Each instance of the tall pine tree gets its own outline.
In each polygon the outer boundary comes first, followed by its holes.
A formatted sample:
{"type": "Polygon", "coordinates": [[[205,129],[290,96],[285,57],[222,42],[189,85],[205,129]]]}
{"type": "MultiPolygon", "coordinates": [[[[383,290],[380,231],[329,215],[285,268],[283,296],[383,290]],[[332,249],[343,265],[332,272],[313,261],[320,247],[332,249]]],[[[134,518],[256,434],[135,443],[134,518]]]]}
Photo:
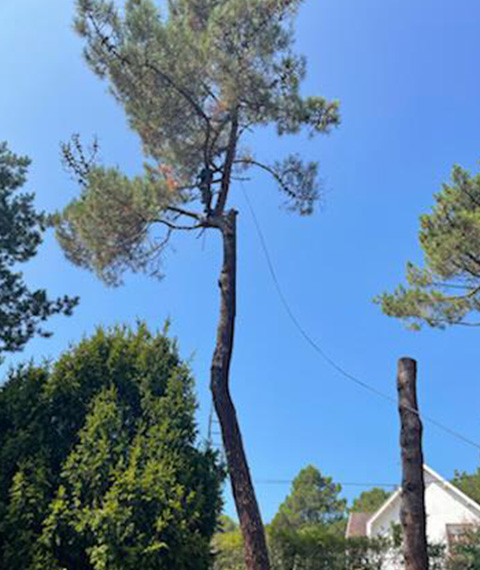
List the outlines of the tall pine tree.
{"type": "Polygon", "coordinates": [[[293,20],[302,0],[169,0],[160,7],[152,0],[127,0],[122,7],[110,0],[77,0],[76,30],[86,40],[85,57],[92,70],[107,82],[114,97],[123,106],[130,126],[139,134],[147,161],[144,173],[130,179],[118,169],[90,163],[77,141],[64,147],[65,161],[72,167],[83,187],[82,194],[57,216],[57,234],[69,260],[94,271],[108,284],[118,284],[125,270],[141,271],[159,276],[161,256],[172,235],[179,231],[214,230],[222,238],[223,262],[219,281],[221,301],[216,345],[211,366],[211,390],[221,428],[233,494],[244,539],[246,562],[249,570],[267,570],[269,566],[265,537],[229,386],[229,372],[233,348],[236,305],[236,221],[238,212],[228,205],[234,177],[258,167],[273,176],[283,195],[287,208],[303,215],[311,214],[319,195],[316,162],[304,162],[297,154],[269,164],[250,153],[243,141],[255,128],[273,124],[279,135],[295,134],[305,129],[310,136],[327,132],[339,123],[338,104],[319,96],[303,97],[300,90],[307,62],[293,51],[293,20]]]}

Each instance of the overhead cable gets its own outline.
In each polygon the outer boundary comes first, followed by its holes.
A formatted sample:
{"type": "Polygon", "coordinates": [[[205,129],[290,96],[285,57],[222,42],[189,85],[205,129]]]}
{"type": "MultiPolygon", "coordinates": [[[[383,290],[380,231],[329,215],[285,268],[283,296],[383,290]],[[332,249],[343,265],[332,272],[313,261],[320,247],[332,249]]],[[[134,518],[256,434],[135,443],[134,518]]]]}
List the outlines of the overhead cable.
{"type": "MultiPolygon", "coordinates": [[[[393,404],[398,405],[397,399],[380,390],[349,372],[328,355],[325,351],[307,332],[293,311],[285,295],[281,286],[262,230],[257,216],[243,183],[240,184],[249,210],[251,214],[262,249],[264,253],[268,268],[281,303],[292,323],[302,337],[326,363],[345,379],[355,384],[365,390],[393,404]]],[[[432,417],[424,414],[415,409],[408,406],[402,405],[402,408],[416,415],[457,439],[470,446],[480,450],[480,444],[466,436],[444,424],[432,417]]]]}

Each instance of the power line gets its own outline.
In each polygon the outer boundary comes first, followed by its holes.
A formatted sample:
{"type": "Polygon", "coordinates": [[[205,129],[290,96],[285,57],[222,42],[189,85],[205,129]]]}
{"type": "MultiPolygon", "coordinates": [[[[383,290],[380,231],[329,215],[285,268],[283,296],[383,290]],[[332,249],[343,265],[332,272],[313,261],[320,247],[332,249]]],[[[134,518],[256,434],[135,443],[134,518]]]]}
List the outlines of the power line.
{"type": "MultiPolygon", "coordinates": [[[[346,370],[329,356],[307,332],[294,313],[282,289],[268,249],[266,241],[257,216],[243,183],[241,183],[242,190],[248,207],[252,217],[260,243],[263,250],[274,285],[283,306],[292,323],[303,338],[329,366],[335,370],[343,377],[359,386],[365,390],[395,405],[399,404],[396,399],[355,376],[346,370]]],[[[411,412],[433,425],[461,441],[479,450],[480,450],[480,444],[429,416],[422,414],[417,410],[408,406],[402,405],[403,409],[411,412]]]]}
{"type": "MultiPolygon", "coordinates": [[[[358,487],[362,488],[373,487],[381,487],[398,488],[398,484],[391,483],[367,482],[340,482],[338,483],[343,487],[358,487]]],[[[208,422],[208,436],[207,441],[211,447],[215,447],[214,441],[214,436],[217,435],[221,436],[220,432],[214,431],[214,426],[219,423],[215,418],[214,408],[212,403],[210,410],[208,422]]],[[[293,479],[256,479],[254,483],[262,485],[289,485],[293,483],[293,479]]],[[[217,446],[223,453],[223,443],[221,442],[217,446]]]]}
{"type": "MultiPolygon", "coordinates": [[[[398,484],[388,483],[382,483],[360,482],[343,482],[334,482],[343,486],[366,487],[384,487],[397,488],[400,486],[398,484]]],[[[255,482],[257,484],[278,485],[291,484],[293,480],[260,479],[256,479],[255,482]]]]}

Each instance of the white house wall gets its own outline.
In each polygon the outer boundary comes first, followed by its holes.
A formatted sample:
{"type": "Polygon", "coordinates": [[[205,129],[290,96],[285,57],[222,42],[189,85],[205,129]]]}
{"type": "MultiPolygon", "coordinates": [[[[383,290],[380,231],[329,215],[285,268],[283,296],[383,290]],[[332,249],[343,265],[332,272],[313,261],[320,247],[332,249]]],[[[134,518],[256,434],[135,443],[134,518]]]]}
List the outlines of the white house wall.
{"type": "Polygon", "coordinates": [[[475,513],[471,507],[462,501],[440,482],[433,482],[426,488],[425,497],[427,520],[427,537],[430,543],[447,543],[446,528],[446,524],[479,524],[480,520],[478,513],[475,513]]]}
{"type": "MultiPolygon", "coordinates": [[[[471,524],[480,526],[480,505],[470,499],[427,466],[425,464],[424,469],[425,493],[425,502],[427,518],[427,539],[430,544],[443,544],[447,547],[447,525],[454,525],[471,524]]],[[[367,522],[366,533],[368,537],[383,536],[391,535],[392,525],[400,525],[401,493],[397,490],[367,522]]],[[[392,551],[387,558],[384,570],[403,570],[404,567],[402,557],[392,551]]]]}
{"type": "Polygon", "coordinates": [[[376,519],[371,521],[367,527],[368,531],[367,533],[369,537],[380,536],[388,536],[391,532],[392,524],[400,524],[400,508],[401,502],[399,498],[398,499],[390,503],[389,507],[376,519]]]}
{"type": "MultiPolygon", "coordinates": [[[[446,524],[480,524],[480,513],[450,489],[441,481],[426,477],[425,501],[427,518],[427,538],[430,543],[447,543],[446,530],[446,524]]],[[[392,524],[400,524],[400,510],[401,500],[399,495],[378,517],[370,522],[367,528],[369,537],[389,535],[392,524]]]]}

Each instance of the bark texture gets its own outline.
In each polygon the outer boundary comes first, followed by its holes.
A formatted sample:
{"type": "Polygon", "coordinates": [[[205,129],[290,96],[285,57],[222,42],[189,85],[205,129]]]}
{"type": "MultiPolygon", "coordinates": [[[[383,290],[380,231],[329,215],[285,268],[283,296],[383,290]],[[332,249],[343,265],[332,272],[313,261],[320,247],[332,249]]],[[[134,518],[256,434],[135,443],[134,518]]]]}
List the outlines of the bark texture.
{"type": "Polygon", "coordinates": [[[247,462],[238,421],[229,388],[229,372],[233,348],[236,306],[236,210],[230,210],[221,217],[218,225],[222,235],[223,245],[223,264],[219,281],[221,296],[220,315],[216,343],[211,369],[211,387],[215,409],[220,423],[227,464],[244,543],[246,568],[250,570],[270,570],[269,560],[264,529],[247,462]]]}
{"type": "Polygon", "coordinates": [[[418,412],[418,406],[416,388],[417,365],[415,360],[408,358],[401,358],[398,363],[398,372],[397,383],[401,424],[401,434],[400,438],[402,466],[402,500],[400,513],[404,536],[404,546],[405,570],[427,570],[429,566],[427,548],[425,504],[425,490],[423,466],[422,437],[422,424],[418,412]]]}

